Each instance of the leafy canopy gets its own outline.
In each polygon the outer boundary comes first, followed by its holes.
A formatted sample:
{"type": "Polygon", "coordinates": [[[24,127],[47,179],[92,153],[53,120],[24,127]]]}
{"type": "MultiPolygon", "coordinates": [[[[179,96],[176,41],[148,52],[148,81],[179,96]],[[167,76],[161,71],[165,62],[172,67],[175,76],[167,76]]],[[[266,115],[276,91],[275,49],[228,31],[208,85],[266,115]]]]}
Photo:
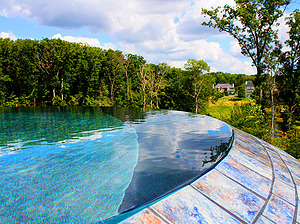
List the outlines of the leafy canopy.
{"type": "Polygon", "coordinates": [[[277,21],[283,14],[283,10],[290,2],[290,0],[235,0],[237,6],[233,7],[226,4],[222,10],[221,7],[212,8],[212,10],[202,9],[202,14],[203,14],[211,19],[207,22],[203,22],[203,25],[219,29],[220,32],[226,32],[237,40],[241,48],[241,53],[246,56],[251,58],[254,65],[257,69],[257,75],[261,75],[263,71],[263,63],[265,55],[270,49],[272,49],[277,40],[277,30],[274,30],[274,26],[278,26],[277,21]]]}

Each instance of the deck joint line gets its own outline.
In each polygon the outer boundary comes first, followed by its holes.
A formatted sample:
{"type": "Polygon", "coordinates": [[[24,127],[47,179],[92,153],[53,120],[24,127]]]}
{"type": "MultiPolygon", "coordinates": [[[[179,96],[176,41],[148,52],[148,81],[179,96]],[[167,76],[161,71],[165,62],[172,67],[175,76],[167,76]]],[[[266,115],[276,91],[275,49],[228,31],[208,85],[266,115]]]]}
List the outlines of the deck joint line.
{"type": "Polygon", "coordinates": [[[255,195],[266,201],[268,199],[258,193],[249,188],[241,183],[235,180],[231,177],[226,174],[223,173],[223,172],[216,168],[216,170],[227,178],[238,184],[255,195]]]}
{"type": "Polygon", "coordinates": [[[246,224],[248,223],[236,215],[232,212],[227,209],[223,206],[218,203],[203,193],[196,188],[194,186],[190,185],[191,187],[202,195],[213,203],[219,207],[224,211],[228,213],[230,215],[236,219],[240,222],[244,224],[246,224]]]}
{"type": "Polygon", "coordinates": [[[273,190],[275,182],[275,175],[274,166],[271,156],[270,157],[269,153],[266,148],[261,142],[257,141],[257,143],[261,145],[264,149],[271,163],[272,173],[272,180],[270,189],[269,194],[267,198],[267,199],[254,219],[252,223],[256,223],[257,221],[262,215],[270,200],[273,194],[273,190]]]}
{"type": "Polygon", "coordinates": [[[290,175],[294,185],[295,195],[295,206],[293,218],[293,223],[296,223],[297,222],[297,218],[298,208],[299,210],[298,206],[298,202],[299,198],[298,197],[298,193],[297,186],[291,171],[290,170],[288,166],[285,161],[284,161],[279,153],[275,150],[274,151],[279,157],[286,167],[290,175]]]}
{"type": "MultiPolygon", "coordinates": [[[[265,176],[254,170],[246,165],[241,163],[238,161],[233,157],[229,155],[230,158],[241,165],[253,172],[262,177],[270,181],[270,182],[273,181],[269,178],[265,176]]],[[[260,163],[261,163],[260,161],[256,160],[257,161],[260,163]]],[[[262,163],[264,166],[265,164],[262,163]]],[[[252,158],[254,158],[253,156],[252,158]]]]}
{"type": "Polygon", "coordinates": [[[160,213],[156,211],[150,206],[149,208],[148,206],[148,210],[152,212],[153,214],[159,218],[164,222],[167,224],[171,224],[167,218],[163,217],[160,213]]]}

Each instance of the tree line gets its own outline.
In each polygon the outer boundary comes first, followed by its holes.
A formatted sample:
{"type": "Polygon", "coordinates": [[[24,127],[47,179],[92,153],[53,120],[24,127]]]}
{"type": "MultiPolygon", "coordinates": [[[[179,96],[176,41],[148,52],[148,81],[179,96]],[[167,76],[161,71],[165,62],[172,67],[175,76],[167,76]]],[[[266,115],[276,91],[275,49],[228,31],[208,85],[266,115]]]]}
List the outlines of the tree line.
{"type": "Polygon", "coordinates": [[[241,86],[248,77],[242,74],[209,73],[210,68],[208,64],[202,60],[189,59],[185,65],[185,69],[170,67],[167,63],[149,64],[142,56],[131,54],[126,54],[118,50],[106,50],[84,44],[67,42],[60,39],[24,40],[20,39],[15,41],[8,39],[0,39],[0,106],[20,107],[25,106],[49,106],[53,105],[68,106],[101,106],[142,107],[173,109],[205,113],[205,108],[210,99],[218,97],[213,87],[217,82],[226,81],[225,76],[229,81],[241,86]]]}

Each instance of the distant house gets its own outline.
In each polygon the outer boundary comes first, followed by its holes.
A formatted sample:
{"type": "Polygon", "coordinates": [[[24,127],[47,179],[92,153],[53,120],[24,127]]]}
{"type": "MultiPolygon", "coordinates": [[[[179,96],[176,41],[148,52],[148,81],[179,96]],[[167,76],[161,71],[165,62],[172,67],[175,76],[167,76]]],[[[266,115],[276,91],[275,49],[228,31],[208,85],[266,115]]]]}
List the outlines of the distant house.
{"type": "Polygon", "coordinates": [[[217,84],[215,88],[216,88],[216,90],[222,93],[226,92],[230,94],[234,94],[235,93],[234,84],[230,85],[232,84],[224,83],[226,84],[217,84]]]}
{"type": "Polygon", "coordinates": [[[251,82],[246,81],[245,84],[245,97],[248,98],[249,98],[252,93],[254,90],[254,84],[251,82]]]}

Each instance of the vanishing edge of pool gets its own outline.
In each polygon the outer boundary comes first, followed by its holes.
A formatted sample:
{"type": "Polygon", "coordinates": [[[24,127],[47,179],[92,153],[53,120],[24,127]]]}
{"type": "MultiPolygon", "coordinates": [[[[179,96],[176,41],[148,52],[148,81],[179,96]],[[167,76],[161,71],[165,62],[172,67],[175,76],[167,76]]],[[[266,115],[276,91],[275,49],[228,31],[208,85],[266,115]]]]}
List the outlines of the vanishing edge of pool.
{"type": "Polygon", "coordinates": [[[104,220],[102,220],[98,223],[109,224],[115,224],[123,221],[133,216],[143,210],[150,207],[150,206],[155,204],[160,201],[166,198],[183,188],[189,185],[212,170],[227,156],[231,149],[235,140],[235,132],[233,128],[225,122],[222,121],[215,118],[211,117],[212,118],[222,122],[229,127],[230,127],[231,131],[230,143],[226,150],[221,154],[223,155],[219,157],[215,163],[208,168],[203,171],[199,173],[199,175],[182,184],[176,188],[175,188],[171,191],[159,197],[154,200],[148,202],[148,203],[141,206],[121,213],[117,215],[104,220]]]}

